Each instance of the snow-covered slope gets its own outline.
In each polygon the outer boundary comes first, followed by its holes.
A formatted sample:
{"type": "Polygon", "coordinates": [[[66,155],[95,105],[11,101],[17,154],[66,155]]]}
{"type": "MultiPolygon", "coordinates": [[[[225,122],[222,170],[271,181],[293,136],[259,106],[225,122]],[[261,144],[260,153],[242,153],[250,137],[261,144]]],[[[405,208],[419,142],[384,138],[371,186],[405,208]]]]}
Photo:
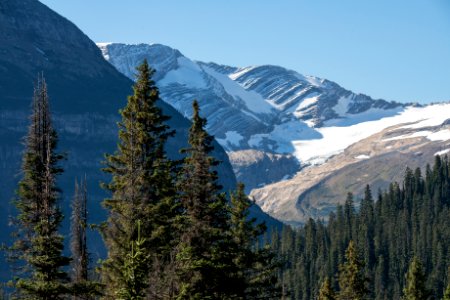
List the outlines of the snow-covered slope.
{"type": "Polygon", "coordinates": [[[193,61],[185,57],[178,51],[166,46],[157,44],[149,45],[145,44],[133,45],[102,43],[98,44],[105,58],[126,76],[133,78],[135,68],[145,57],[156,71],[155,78],[160,88],[163,99],[185,115],[190,115],[191,102],[196,97],[208,119],[210,130],[228,150],[241,150],[250,148],[279,153],[299,153],[294,141],[308,140],[321,137],[321,133],[316,128],[324,125],[327,121],[351,118],[373,118],[378,119],[380,115],[392,115],[401,110],[402,104],[380,100],[374,100],[367,96],[353,93],[328,80],[310,76],[304,76],[294,71],[277,66],[265,65],[240,68],[193,61]]]}
{"type": "Polygon", "coordinates": [[[338,186],[353,187],[357,195],[359,187],[369,183],[381,188],[390,181],[398,179],[409,159],[420,166],[430,161],[428,155],[449,153],[450,129],[445,124],[450,115],[450,104],[443,104],[423,106],[376,100],[362,94],[355,94],[326,79],[302,75],[294,71],[271,65],[240,67],[227,66],[190,60],[177,50],[158,44],[148,45],[98,44],[105,58],[124,74],[133,79],[134,69],[145,57],[156,70],[155,79],[160,89],[162,98],[187,117],[191,114],[191,105],[193,98],[198,100],[208,121],[208,129],[228,151],[239,180],[244,181],[250,189],[256,188],[252,194],[263,209],[276,217],[294,224],[300,223],[310,216],[323,216],[341,199],[345,199],[346,190],[330,188],[330,176],[346,174],[338,186]],[[375,170],[383,165],[383,158],[389,166],[389,170],[381,170],[376,174],[352,177],[361,166],[375,170]],[[428,156],[419,157],[415,154],[417,149],[428,156]],[[381,151],[378,145],[386,145],[381,151]],[[292,162],[296,158],[300,164],[292,162]]]}
{"type": "Polygon", "coordinates": [[[374,192],[385,188],[391,181],[401,181],[407,165],[411,168],[422,167],[432,163],[435,155],[447,155],[450,151],[450,103],[432,105],[424,107],[410,107],[397,115],[374,121],[339,127],[324,127],[320,129],[323,134],[323,139],[305,141],[301,153],[305,158],[329,155],[334,149],[335,154],[319,164],[304,168],[289,180],[277,182],[252,191],[251,195],[261,207],[265,211],[279,219],[292,224],[300,224],[306,222],[309,217],[323,218],[339,204],[344,202],[347,192],[353,192],[358,198],[363,195],[365,186],[369,184],[374,192]]]}

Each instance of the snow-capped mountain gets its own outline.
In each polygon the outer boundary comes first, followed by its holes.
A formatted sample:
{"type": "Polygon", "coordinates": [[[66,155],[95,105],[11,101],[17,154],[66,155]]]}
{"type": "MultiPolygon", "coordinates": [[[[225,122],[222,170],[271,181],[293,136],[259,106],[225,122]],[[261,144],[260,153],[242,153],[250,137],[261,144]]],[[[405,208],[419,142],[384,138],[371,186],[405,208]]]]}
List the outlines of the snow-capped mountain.
{"type": "Polygon", "coordinates": [[[149,45],[145,44],[133,45],[103,43],[98,44],[105,58],[121,72],[130,78],[134,76],[136,67],[145,57],[156,71],[154,78],[160,88],[163,99],[185,115],[191,115],[191,102],[195,98],[199,101],[204,112],[208,118],[209,130],[227,150],[255,149],[285,154],[295,153],[294,141],[321,137],[315,128],[324,125],[326,121],[343,118],[353,115],[375,110],[379,112],[396,110],[402,107],[399,103],[375,100],[365,95],[353,93],[330,81],[311,76],[304,76],[294,71],[277,66],[268,65],[240,68],[193,61],[182,55],[179,51],[160,44],[149,45]]]}
{"type": "MultiPolygon", "coordinates": [[[[88,183],[90,222],[99,223],[105,221],[105,211],[100,205],[101,199],[108,197],[108,193],[100,188],[99,182],[106,182],[110,180],[101,170],[105,153],[113,153],[117,146],[117,121],[121,120],[117,110],[125,105],[127,97],[131,92],[132,81],[106,62],[96,44],[72,23],[37,0],[0,0],[0,200],[0,244],[11,244],[10,231],[14,228],[8,225],[11,216],[16,214],[10,202],[15,197],[18,181],[22,178],[21,165],[24,148],[24,138],[27,134],[33,89],[33,84],[40,73],[44,74],[48,88],[53,125],[58,133],[59,139],[57,150],[67,154],[67,159],[60,164],[65,171],[58,179],[58,187],[64,191],[60,204],[64,214],[69,214],[75,179],[86,174],[88,183]]],[[[191,123],[167,103],[161,103],[161,107],[167,115],[171,115],[170,126],[178,131],[178,137],[169,140],[166,149],[169,156],[180,159],[179,149],[187,146],[187,134],[191,123]]],[[[228,161],[226,152],[216,143],[214,156],[223,161],[217,172],[225,174],[220,177],[226,180],[221,182],[226,190],[234,189],[236,182],[232,168],[228,161]]],[[[105,252],[100,238],[93,237],[91,245],[94,256],[105,252]]],[[[0,280],[2,281],[11,275],[3,257],[0,257],[0,280]]],[[[64,228],[68,228],[70,218],[65,218],[64,228]]]]}
{"type": "Polygon", "coordinates": [[[445,155],[450,153],[450,102],[422,107],[409,107],[396,115],[367,122],[362,122],[348,126],[332,126],[320,128],[323,138],[304,142],[302,147],[304,155],[320,154],[324,155],[328,152],[329,158],[320,164],[305,168],[300,171],[290,179],[281,181],[252,190],[252,196],[264,211],[279,219],[292,224],[300,224],[306,222],[310,217],[323,218],[339,204],[344,202],[348,192],[352,192],[358,198],[363,195],[365,187],[368,183],[375,194],[380,189],[386,189],[388,184],[393,181],[401,182],[407,166],[413,169],[419,167],[423,168],[428,164],[432,164],[435,155],[445,155]]]}
{"type": "Polygon", "coordinates": [[[266,65],[241,68],[189,60],[178,51],[166,46],[157,44],[151,45],[98,44],[105,58],[121,72],[131,78],[137,65],[145,58],[156,70],[155,77],[163,98],[184,115],[190,115],[192,99],[198,99],[209,122],[209,130],[228,151],[229,157],[238,178],[246,184],[255,200],[265,211],[279,219],[292,224],[300,224],[310,217],[323,217],[339,203],[345,200],[346,193],[350,191],[359,196],[366,184],[371,184],[374,191],[385,187],[393,180],[400,180],[407,165],[412,167],[423,166],[432,161],[434,154],[448,153],[450,137],[450,103],[424,106],[375,100],[365,95],[353,93],[328,80],[305,75],[277,66],[266,65]]]}

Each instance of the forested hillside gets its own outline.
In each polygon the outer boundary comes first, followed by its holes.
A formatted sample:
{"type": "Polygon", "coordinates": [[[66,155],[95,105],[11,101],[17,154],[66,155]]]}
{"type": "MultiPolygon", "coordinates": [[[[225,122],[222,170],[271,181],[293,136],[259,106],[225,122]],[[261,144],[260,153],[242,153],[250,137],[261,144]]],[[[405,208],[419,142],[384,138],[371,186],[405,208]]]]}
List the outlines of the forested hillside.
{"type": "Polygon", "coordinates": [[[268,246],[256,247],[257,239],[266,231],[266,225],[249,216],[253,204],[244,193],[244,185],[239,185],[236,191],[223,192],[216,169],[220,162],[213,156],[214,138],[205,131],[206,119],[201,117],[198,102],[193,102],[193,122],[189,130],[187,148],[183,149],[184,159],[172,160],[166,152],[167,141],[176,135],[167,123],[170,118],[157,105],[160,101],[159,92],[152,79],[153,71],[145,60],[137,69],[137,80],[126,106],[120,112],[122,119],[118,126],[118,142],[116,152],[105,155],[104,172],[111,175],[111,182],[102,184],[111,196],[101,202],[108,213],[108,219],[93,225],[101,234],[107,250],[106,258],[93,264],[86,235],[89,227],[88,194],[86,182],[91,174],[85,174],[80,186],[75,178],[75,193],[72,203],[70,247],[70,258],[64,250],[64,244],[68,241],[60,231],[64,215],[60,207],[62,190],[58,186],[58,176],[65,171],[60,162],[66,157],[58,147],[58,132],[52,121],[47,83],[40,74],[34,92],[21,169],[21,177],[14,202],[17,214],[11,218],[14,231],[11,244],[4,247],[14,272],[13,277],[7,284],[8,290],[2,298],[11,299],[242,299],[275,298],[281,296],[276,273],[278,265],[274,254],[268,246]]]}
{"type": "Polygon", "coordinates": [[[363,264],[362,272],[367,279],[367,299],[400,299],[406,284],[405,274],[414,257],[422,264],[427,288],[433,296],[425,299],[440,299],[448,282],[448,270],[450,259],[450,165],[447,157],[436,156],[434,166],[429,166],[424,170],[417,170],[406,169],[403,183],[391,183],[388,190],[372,192],[368,185],[357,209],[352,194],[348,193],[345,205],[337,207],[337,211],[330,214],[328,223],[310,219],[304,227],[298,230],[294,230],[286,226],[279,236],[276,231],[272,237],[273,248],[280,256],[285,263],[281,276],[284,288],[290,293],[292,299],[313,299],[318,296],[321,283],[328,277],[334,290],[339,290],[339,266],[345,262],[345,252],[350,241],[354,241],[358,256],[363,264]]]}
{"type": "Polygon", "coordinates": [[[392,183],[386,191],[377,191],[376,197],[367,185],[364,198],[355,200],[352,194],[348,194],[345,204],[330,214],[327,222],[311,219],[300,230],[285,226],[281,231],[277,228],[265,235],[266,227],[248,215],[253,203],[245,196],[243,184],[228,194],[222,191],[216,169],[219,162],[212,155],[214,138],[205,131],[207,119],[201,117],[199,104],[194,100],[192,123],[183,160],[171,160],[166,153],[166,142],[175,135],[167,123],[169,119],[157,105],[160,100],[158,89],[152,79],[153,71],[145,61],[139,68],[133,92],[121,114],[117,151],[107,155],[103,171],[112,175],[112,180],[102,186],[111,194],[102,202],[108,213],[108,219],[95,226],[102,235],[107,251],[107,258],[95,264],[90,263],[86,234],[89,222],[87,181],[89,174],[76,186],[72,206],[71,257],[64,253],[64,237],[59,230],[64,216],[59,207],[61,191],[58,186],[58,176],[64,171],[59,162],[65,157],[57,150],[58,136],[52,121],[45,79],[41,76],[35,89],[21,172],[22,176],[14,203],[18,213],[13,219],[15,232],[7,253],[16,271],[5,298],[16,297],[27,299],[98,299],[381,299],[438,299],[449,296],[448,277],[450,238],[450,163],[447,157],[436,156],[434,164],[423,171],[406,169],[403,183],[392,183]]]}
{"type": "Polygon", "coordinates": [[[152,79],[153,71],[145,61],[139,68],[134,90],[121,114],[118,148],[115,152],[107,155],[103,171],[112,175],[112,180],[103,186],[112,195],[102,202],[108,213],[107,220],[95,226],[102,235],[108,252],[106,259],[94,264],[90,260],[86,234],[89,222],[87,181],[89,174],[76,186],[72,206],[71,257],[65,255],[64,238],[59,228],[64,217],[59,207],[61,191],[58,187],[58,176],[64,171],[58,163],[65,157],[57,151],[58,135],[52,121],[45,79],[40,76],[34,94],[29,129],[25,141],[25,149],[15,204],[18,213],[13,220],[15,232],[7,253],[16,271],[4,298],[16,297],[28,299],[111,299],[399,299],[449,299],[448,275],[450,240],[450,164],[448,157],[436,156],[434,164],[423,171],[406,169],[403,183],[392,183],[386,191],[377,191],[376,197],[367,185],[364,198],[355,200],[352,194],[348,194],[345,204],[330,214],[327,222],[311,219],[299,230],[285,225],[281,231],[277,228],[265,235],[266,226],[249,217],[249,210],[253,204],[246,196],[242,185],[228,195],[221,190],[215,169],[219,162],[212,156],[213,138],[204,130],[207,120],[201,117],[199,104],[194,100],[192,123],[183,160],[170,160],[165,151],[167,141],[175,135],[167,124],[168,118],[158,106],[159,92],[152,79]]]}

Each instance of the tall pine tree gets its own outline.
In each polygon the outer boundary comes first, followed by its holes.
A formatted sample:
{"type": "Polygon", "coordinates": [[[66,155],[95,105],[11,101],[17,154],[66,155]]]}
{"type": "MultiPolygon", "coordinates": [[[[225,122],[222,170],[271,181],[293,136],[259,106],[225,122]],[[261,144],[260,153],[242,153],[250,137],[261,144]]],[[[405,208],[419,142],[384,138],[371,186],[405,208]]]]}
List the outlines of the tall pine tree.
{"type": "Polygon", "coordinates": [[[450,300],[450,284],[448,284],[444,292],[443,299],[444,300],[450,300]]]}
{"type": "MultiPolygon", "coordinates": [[[[102,232],[108,251],[108,257],[102,265],[102,276],[108,287],[108,293],[107,297],[114,298],[119,291],[123,292],[127,279],[122,272],[129,249],[129,245],[137,239],[137,219],[141,222],[141,235],[145,242],[142,246],[145,256],[150,256],[152,263],[146,263],[147,281],[153,272],[159,273],[158,279],[164,280],[164,273],[154,269],[167,265],[170,255],[170,250],[175,240],[173,235],[176,231],[171,226],[176,208],[173,195],[175,194],[171,162],[167,159],[164,146],[168,138],[173,134],[166,123],[169,117],[165,116],[157,104],[160,99],[158,90],[151,78],[154,72],[149,66],[146,60],[137,69],[138,73],[136,82],[133,88],[134,94],[128,97],[128,102],[125,108],[121,110],[122,120],[119,124],[119,141],[118,148],[114,155],[106,155],[106,167],[104,171],[112,175],[112,181],[105,187],[112,192],[112,197],[104,201],[103,205],[109,210],[109,218],[102,228],[102,232]]],[[[155,289],[147,291],[159,294],[155,289]]]]}
{"type": "Polygon", "coordinates": [[[329,279],[327,277],[324,282],[323,282],[319,291],[319,295],[317,299],[320,300],[336,300],[336,294],[332,287],[329,279]]]}
{"type": "Polygon", "coordinates": [[[88,280],[88,267],[89,261],[87,245],[87,237],[86,233],[87,221],[87,192],[86,181],[82,180],[80,186],[76,180],[75,183],[75,191],[72,204],[71,231],[71,244],[70,244],[72,255],[72,283],[81,283],[88,280]]]}
{"type": "Polygon", "coordinates": [[[426,300],[430,296],[430,292],[426,288],[425,284],[426,280],[425,276],[423,272],[422,265],[418,259],[414,257],[409,267],[408,271],[406,275],[406,285],[403,291],[403,300],[426,300]]]}
{"type": "Polygon", "coordinates": [[[258,240],[265,233],[267,228],[264,223],[256,224],[256,218],[251,218],[249,209],[254,203],[247,196],[244,191],[244,185],[239,183],[236,191],[231,196],[231,202],[230,234],[229,239],[232,244],[231,250],[237,273],[232,275],[234,281],[233,286],[233,290],[236,294],[235,296],[240,299],[278,299],[281,294],[281,289],[278,283],[278,278],[277,273],[279,266],[276,256],[269,248],[262,248],[257,246],[258,240]]]}
{"type": "Polygon", "coordinates": [[[77,180],[75,182],[75,190],[72,202],[71,231],[71,240],[70,245],[72,256],[72,269],[71,276],[73,300],[79,300],[94,299],[94,297],[101,294],[101,285],[89,276],[89,267],[90,259],[88,250],[87,239],[88,214],[87,207],[87,185],[86,178],[83,178],[79,184],[77,180]]]}
{"type": "Polygon", "coordinates": [[[181,170],[178,183],[179,197],[185,211],[184,228],[181,237],[181,242],[178,247],[177,259],[179,264],[178,271],[180,283],[179,299],[220,299],[229,298],[233,290],[229,288],[229,274],[234,274],[236,270],[233,266],[231,254],[223,250],[227,248],[227,233],[229,229],[229,216],[226,197],[220,192],[221,188],[217,181],[217,173],[213,169],[218,163],[210,154],[213,149],[212,143],[213,139],[205,130],[206,120],[200,116],[198,103],[194,100],[192,124],[189,133],[189,142],[190,148],[186,149],[187,156],[181,170]]]}
{"type": "Polygon", "coordinates": [[[367,298],[368,290],[366,286],[367,280],[364,275],[364,271],[363,268],[364,264],[359,258],[354,242],[351,240],[345,253],[346,261],[343,265],[340,266],[339,279],[339,284],[340,290],[337,299],[342,300],[361,300],[367,298]]]}
{"type": "Polygon", "coordinates": [[[145,243],[145,239],[141,237],[140,220],[137,220],[137,236],[135,240],[130,243],[130,248],[124,260],[124,264],[121,268],[122,275],[124,279],[125,283],[122,288],[117,292],[117,300],[142,300],[146,299],[147,291],[149,283],[147,270],[147,266],[150,257],[146,253],[144,248],[145,243]]]}
{"type": "Polygon", "coordinates": [[[26,147],[23,157],[22,170],[23,176],[20,182],[15,202],[18,212],[16,219],[17,230],[16,235],[16,240],[12,248],[15,257],[26,265],[15,285],[22,297],[29,299],[63,299],[65,295],[69,293],[68,282],[68,274],[62,269],[70,263],[70,259],[62,254],[63,248],[63,236],[57,232],[63,217],[58,205],[60,192],[56,184],[56,177],[64,171],[58,164],[64,156],[56,152],[58,138],[51,121],[47,88],[44,78],[40,76],[35,88],[32,108],[31,123],[25,141],[26,147]]]}

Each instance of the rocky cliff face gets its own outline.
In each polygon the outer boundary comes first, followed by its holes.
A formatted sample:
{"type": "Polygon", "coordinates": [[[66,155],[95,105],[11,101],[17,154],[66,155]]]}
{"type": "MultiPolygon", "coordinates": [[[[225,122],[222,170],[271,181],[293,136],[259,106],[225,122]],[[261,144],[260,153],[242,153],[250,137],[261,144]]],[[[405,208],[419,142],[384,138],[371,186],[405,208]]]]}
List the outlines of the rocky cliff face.
{"type": "MultiPolygon", "coordinates": [[[[99,203],[107,195],[99,187],[99,183],[108,180],[100,170],[104,153],[113,153],[117,142],[117,127],[116,123],[119,119],[118,109],[126,104],[127,95],[131,93],[132,81],[120,73],[104,59],[101,52],[95,44],[73,24],[36,0],[1,0],[0,5],[0,199],[0,212],[1,242],[6,242],[8,234],[7,225],[9,216],[13,213],[10,203],[21,175],[19,171],[23,146],[21,141],[27,130],[31,99],[33,92],[33,83],[39,72],[43,72],[49,88],[50,103],[56,129],[60,137],[59,150],[68,153],[68,158],[63,164],[65,172],[58,182],[64,192],[62,202],[63,209],[67,214],[72,194],[75,177],[87,176],[88,182],[90,209],[90,222],[97,223],[103,220],[105,214],[99,203]]],[[[163,112],[171,116],[170,126],[178,132],[176,138],[170,139],[167,150],[172,157],[180,157],[179,150],[187,146],[187,137],[190,121],[168,104],[160,102],[163,112]]],[[[225,152],[217,142],[214,154],[222,163],[218,169],[222,184],[227,191],[235,186],[235,177],[225,152]]],[[[103,251],[100,238],[91,239],[93,253],[97,255],[103,251]]],[[[256,208],[254,214],[261,218],[277,223],[256,208]]],[[[69,217],[65,221],[66,231],[69,217]]],[[[6,268],[0,268],[5,273],[6,268]]]]}
{"type": "Polygon", "coordinates": [[[33,88],[33,82],[39,72],[43,72],[49,85],[51,96],[55,96],[51,106],[56,110],[73,113],[86,110],[86,106],[91,106],[90,112],[104,112],[116,113],[116,108],[124,102],[122,96],[128,92],[131,83],[103,60],[100,52],[93,42],[74,25],[36,0],[1,0],[0,5],[0,85],[2,100],[0,104],[1,109],[22,109],[29,106],[30,98],[30,92],[33,88]],[[112,80],[117,85],[109,85],[112,80]]]}
{"type": "Polygon", "coordinates": [[[295,225],[301,224],[310,217],[324,217],[339,203],[345,200],[347,192],[352,191],[358,196],[366,184],[371,184],[374,192],[379,188],[385,188],[390,181],[400,179],[407,165],[412,167],[421,166],[433,160],[433,155],[444,149],[450,137],[441,126],[446,119],[445,112],[450,110],[450,105],[424,106],[412,105],[373,99],[365,95],[353,93],[328,80],[305,75],[277,66],[253,66],[241,68],[189,60],[178,51],[163,45],[148,45],[100,44],[102,53],[120,72],[132,78],[132,70],[136,61],[145,57],[157,70],[157,79],[165,99],[183,114],[190,115],[190,101],[195,98],[199,99],[205,109],[210,131],[215,134],[219,142],[226,148],[237,177],[253,190],[251,194],[265,211],[279,219],[295,225]],[[413,136],[398,142],[387,142],[384,137],[394,133],[408,132],[413,136]],[[441,140],[437,141],[420,135],[427,131],[427,125],[432,130],[442,132],[441,140]],[[408,124],[416,124],[411,129],[408,124]]]}
{"type": "Polygon", "coordinates": [[[320,139],[323,135],[316,129],[329,121],[357,117],[364,113],[366,120],[373,110],[389,113],[395,112],[403,106],[397,103],[373,99],[367,96],[353,93],[330,81],[311,76],[305,76],[293,71],[277,66],[266,65],[241,68],[193,61],[182,55],[179,51],[160,44],[144,44],[135,45],[98,43],[104,57],[122,73],[132,79],[134,78],[134,67],[145,57],[156,71],[155,79],[158,83],[163,98],[185,116],[191,115],[191,103],[193,99],[198,99],[208,120],[208,130],[215,135],[220,144],[229,152],[234,169],[239,179],[246,183],[247,190],[287,178],[298,171],[300,163],[305,166],[309,161],[297,155],[298,150],[297,143],[303,140],[320,139]],[[255,159],[260,153],[264,153],[264,159],[255,159]],[[255,156],[249,160],[250,153],[255,156]]]}
{"type": "Polygon", "coordinates": [[[145,57],[156,71],[156,76],[163,98],[185,116],[191,114],[190,102],[194,99],[198,99],[208,119],[209,129],[227,150],[235,150],[254,149],[276,153],[294,153],[292,142],[298,139],[318,137],[317,132],[312,127],[322,126],[328,120],[342,118],[374,109],[387,110],[403,106],[399,103],[375,100],[365,95],[355,94],[330,81],[311,76],[305,76],[293,71],[277,66],[266,65],[241,68],[193,61],[182,55],[179,51],[160,44],[147,45],[147,44],[132,45],[114,44],[98,44],[105,58],[121,72],[132,79],[136,63],[145,57]]]}
{"type": "Polygon", "coordinates": [[[262,208],[266,212],[277,218],[293,225],[302,225],[311,217],[316,218],[326,218],[330,212],[335,210],[337,204],[344,204],[347,192],[352,192],[356,197],[357,204],[363,195],[365,186],[369,184],[375,196],[379,190],[387,188],[388,184],[393,181],[401,182],[407,167],[414,169],[418,167],[423,168],[428,164],[432,164],[435,155],[446,155],[450,153],[450,126],[445,112],[450,110],[450,104],[442,104],[416,110],[421,111],[421,118],[416,121],[398,124],[386,128],[366,138],[353,143],[342,152],[330,158],[322,164],[308,167],[303,169],[290,179],[252,190],[251,195],[262,208]]]}
{"type": "Polygon", "coordinates": [[[243,150],[230,152],[228,153],[230,162],[232,165],[238,181],[246,183],[246,191],[249,192],[253,189],[262,187],[269,184],[283,180],[287,180],[297,173],[299,169],[299,162],[293,155],[287,154],[276,154],[250,149],[248,150],[243,150]]]}

